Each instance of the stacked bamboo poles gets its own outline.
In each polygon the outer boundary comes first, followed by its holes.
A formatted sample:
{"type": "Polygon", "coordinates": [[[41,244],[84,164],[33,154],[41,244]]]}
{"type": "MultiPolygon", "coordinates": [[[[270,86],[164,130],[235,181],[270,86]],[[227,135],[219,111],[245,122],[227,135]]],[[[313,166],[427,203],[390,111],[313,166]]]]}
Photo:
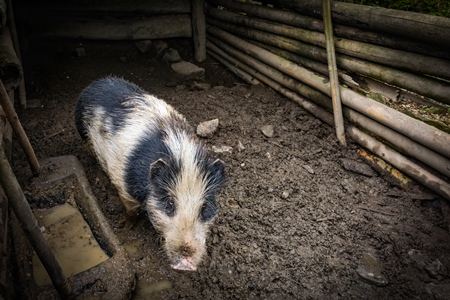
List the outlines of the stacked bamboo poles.
{"type": "MultiPolygon", "coordinates": [[[[295,101],[328,124],[333,125],[333,116],[327,111],[314,103],[329,109],[331,106],[329,84],[324,83],[324,78],[296,64],[255,45],[233,35],[223,29],[229,29],[229,25],[209,17],[207,31],[209,40],[207,44],[208,51],[227,60],[236,67],[241,69],[295,101]],[[315,102],[306,101],[302,96],[306,97],[315,102]]],[[[409,117],[340,86],[344,108],[344,115],[350,121],[377,135],[400,149],[405,153],[425,163],[446,176],[450,176],[450,135],[409,117]]],[[[436,175],[396,152],[352,125],[347,125],[346,133],[355,141],[381,157],[408,175],[446,198],[450,200],[450,185],[436,175]]],[[[251,29],[240,27],[240,33],[244,35],[251,29]]],[[[212,9],[208,7],[207,11],[209,16],[212,9]]],[[[313,65],[318,62],[309,61],[313,65]]]]}
{"type": "MultiPolygon", "coordinates": [[[[439,58],[429,57],[422,55],[376,46],[376,51],[368,50],[374,46],[365,43],[348,41],[344,43],[338,42],[336,46],[337,55],[336,59],[339,68],[347,70],[380,80],[394,86],[449,104],[450,86],[449,82],[416,73],[420,71],[430,75],[450,78],[450,61],[439,58]],[[404,68],[405,70],[400,69],[396,67],[404,68]],[[403,59],[408,56],[408,60],[403,59]],[[432,66],[437,68],[428,68],[432,66]]],[[[327,59],[326,49],[322,48],[325,44],[323,34],[273,22],[248,17],[231,12],[208,7],[207,11],[209,16],[214,17],[210,22],[215,26],[219,26],[224,30],[280,48],[290,51],[307,58],[326,63],[327,59]]],[[[213,2],[222,2],[217,0],[213,2]]]]}

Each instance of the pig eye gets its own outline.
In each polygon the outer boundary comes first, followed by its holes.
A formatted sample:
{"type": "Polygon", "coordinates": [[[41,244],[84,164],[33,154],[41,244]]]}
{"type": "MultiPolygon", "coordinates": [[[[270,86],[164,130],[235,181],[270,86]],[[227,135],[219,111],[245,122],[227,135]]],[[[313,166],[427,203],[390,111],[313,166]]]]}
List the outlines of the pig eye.
{"type": "Polygon", "coordinates": [[[164,199],[164,209],[165,213],[169,216],[173,216],[175,211],[175,206],[174,201],[170,198],[168,197],[164,199]]]}
{"type": "Polygon", "coordinates": [[[212,219],[216,214],[216,206],[209,202],[206,202],[202,205],[201,210],[201,220],[204,222],[206,222],[212,219]]]}

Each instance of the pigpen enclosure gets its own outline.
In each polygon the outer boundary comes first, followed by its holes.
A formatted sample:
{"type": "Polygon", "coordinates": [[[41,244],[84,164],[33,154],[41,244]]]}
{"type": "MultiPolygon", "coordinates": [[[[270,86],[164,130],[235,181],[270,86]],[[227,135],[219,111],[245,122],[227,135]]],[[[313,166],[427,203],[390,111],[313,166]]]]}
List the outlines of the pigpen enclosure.
{"type": "Polygon", "coordinates": [[[337,1],[301,0],[234,1],[230,0],[112,1],[7,1],[0,1],[0,96],[1,100],[0,121],[0,299],[422,299],[448,299],[450,287],[450,18],[337,1]],[[196,272],[188,275],[173,272],[161,247],[162,238],[143,213],[132,229],[125,229],[122,219],[124,211],[117,192],[95,158],[86,151],[74,123],[74,107],[80,92],[94,80],[111,75],[125,78],[172,105],[196,129],[206,121],[217,120],[218,126],[210,132],[198,133],[209,151],[226,164],[227,183],[218,193],[219,212],[207,239],[207,252],[196,272]]]}

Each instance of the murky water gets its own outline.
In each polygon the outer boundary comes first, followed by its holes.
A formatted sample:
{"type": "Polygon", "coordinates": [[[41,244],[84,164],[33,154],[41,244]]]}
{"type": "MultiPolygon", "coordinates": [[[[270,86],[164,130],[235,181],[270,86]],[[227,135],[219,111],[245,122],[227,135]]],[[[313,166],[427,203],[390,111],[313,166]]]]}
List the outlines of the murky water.
{"type": "MultiPolygon", "coordinates": [[[[72,276],[97,265],[102,262],[108,259],[109,257],[98,244],[89,226],[84,219],[78,209],[67,203],[65,204],[56,206],[49,209],[38,210],[34,211],[35,215],[47,241],[62,269],[66,277],[72,276]]],[[[37,285],[44,285],[52,282],[45,269],[36,254],[33,255],[33,275],[37,285]]]]}

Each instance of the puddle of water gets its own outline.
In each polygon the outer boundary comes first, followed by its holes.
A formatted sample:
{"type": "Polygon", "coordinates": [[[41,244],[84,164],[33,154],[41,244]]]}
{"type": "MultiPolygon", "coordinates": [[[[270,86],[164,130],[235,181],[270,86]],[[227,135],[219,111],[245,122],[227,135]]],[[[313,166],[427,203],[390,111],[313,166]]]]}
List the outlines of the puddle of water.
{"type": "MultiPolygon", "coordinates": [[[[78,209],[67,203],[65,204],[56,206],[49,209],[37,210],[34,211],[35,215],[47,241],[57,260],[61,266],[65,276],[69,277],[95,266],[109,258],[109,257],[101,248],[92,233],[91,229],[82,216],[78,209]]],[[[39,286],[51,283],[51,280],[36,253],[34,253],[32,262],[33,264],[33,274],[35,282],[39,286]]]]}
{"type": "Polygon", "coordinates": [[[173,288],[172,287],[172,283],[168,280],[165,279],[158,282],[153,283],[149,283],[144,280],[139,280],[137,283],[135,291],[133,297],[134,300],[145,299],[161,299],[158,293],[164,290],[173,288]]]}
{"type": "Polygon", "coordinates": [[[144,274],[138,278],[132,299],[135,300],[145,300],[149,299],[156,300],[161,300],[163,299],[159,292],[172,288],[172,282],[165,276],[155,270],[158,264],[144,253],[147,249],[143,246],[143,241],[138,239],[131,239],[127,232],[118,233],[118,236],[122,243],[130,258],[136,262],[135,266],[138,273],[144,274]]]}

